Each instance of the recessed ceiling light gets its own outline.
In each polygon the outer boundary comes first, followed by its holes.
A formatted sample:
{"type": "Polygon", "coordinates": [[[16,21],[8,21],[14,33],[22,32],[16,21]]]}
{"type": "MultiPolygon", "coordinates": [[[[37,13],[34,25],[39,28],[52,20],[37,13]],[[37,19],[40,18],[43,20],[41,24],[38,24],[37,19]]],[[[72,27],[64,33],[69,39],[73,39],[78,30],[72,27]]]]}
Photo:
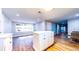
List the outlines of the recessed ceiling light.
{"type": "Polygon", "coordinates": [[[18,13],[15,15],[19,17],[21,15],[18,13]]]}

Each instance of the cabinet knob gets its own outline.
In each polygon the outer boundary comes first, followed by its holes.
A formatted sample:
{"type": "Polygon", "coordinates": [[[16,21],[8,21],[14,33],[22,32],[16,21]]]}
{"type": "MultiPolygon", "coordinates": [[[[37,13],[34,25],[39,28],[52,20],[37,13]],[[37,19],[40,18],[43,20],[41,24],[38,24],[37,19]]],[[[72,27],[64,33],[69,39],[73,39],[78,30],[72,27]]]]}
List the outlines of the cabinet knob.
{"type": "Polygon", "coordinates": [[[11,40],[10,43],[12,43],[11,40]]]}

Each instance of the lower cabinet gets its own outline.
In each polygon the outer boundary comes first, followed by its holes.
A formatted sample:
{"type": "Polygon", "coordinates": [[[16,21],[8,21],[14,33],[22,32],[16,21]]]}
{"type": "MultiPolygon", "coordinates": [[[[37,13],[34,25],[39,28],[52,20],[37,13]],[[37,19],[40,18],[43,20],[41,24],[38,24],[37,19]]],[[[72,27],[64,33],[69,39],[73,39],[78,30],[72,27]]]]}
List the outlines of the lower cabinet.
{"type": "Polygon", "coordinates": [[[12,51],[12,35],[10,34],[0,34],[0,51],[12,51]]]}
{"type": "Polygon", "coordinates": [[[3,40],[4,39],[0,38],[0,51],[3,51],[4,49],[4,45],[3,40]]]}
{"type": "Polygon", "coordinates": [[[33,40],[33,48],[37,51],[45,50],[47,48],[54,43],[54,32],[50,31],[38,31],[34,33],[33,40]]]}

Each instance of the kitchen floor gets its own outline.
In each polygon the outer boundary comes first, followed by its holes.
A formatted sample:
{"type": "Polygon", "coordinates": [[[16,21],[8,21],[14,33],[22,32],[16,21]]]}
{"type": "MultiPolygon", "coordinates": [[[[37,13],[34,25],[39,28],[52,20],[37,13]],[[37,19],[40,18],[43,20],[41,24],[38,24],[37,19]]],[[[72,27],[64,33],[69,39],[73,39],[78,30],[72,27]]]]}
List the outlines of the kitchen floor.
{"type": "Polygon", "coordinates": [[[33,39],[32,36],[29,36],[25,37],[13,38],[13,51],[33,51],[33,47],[32,44],[33,46],[32,39],[33,39]]]}
{"type": "MultiPolygon", "coordinates": [[[[79,51],[79,43],[74,42],[70,39],[58,36],[55,36],[55,43],[50,47],[46,50],[44,51],[79,51]]],[[[13,41],[13,51],[34,51],[33,46],[32,39],[34,38],[31,36],[27,36],[29,37],[24,37],[14,38],[13,41]]]]}
{"type": "Polygon", "coordinates": [[[79,51],[79,43],[72,41],[72,39],[63,37],[57,36],[55,38],[55,44],[47,49],[46,51],[79,51]]]}

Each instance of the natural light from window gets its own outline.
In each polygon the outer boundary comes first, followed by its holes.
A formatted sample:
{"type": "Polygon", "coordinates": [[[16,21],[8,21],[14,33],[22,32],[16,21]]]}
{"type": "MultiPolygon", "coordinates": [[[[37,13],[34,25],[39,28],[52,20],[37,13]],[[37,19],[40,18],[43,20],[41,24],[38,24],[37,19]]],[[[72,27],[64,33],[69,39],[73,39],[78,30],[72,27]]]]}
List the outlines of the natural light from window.
{"type": "Polygon", "coordinates": [[[33,24],[16,24],[16,32],[22,32],[33,31],[33,24]]]}

